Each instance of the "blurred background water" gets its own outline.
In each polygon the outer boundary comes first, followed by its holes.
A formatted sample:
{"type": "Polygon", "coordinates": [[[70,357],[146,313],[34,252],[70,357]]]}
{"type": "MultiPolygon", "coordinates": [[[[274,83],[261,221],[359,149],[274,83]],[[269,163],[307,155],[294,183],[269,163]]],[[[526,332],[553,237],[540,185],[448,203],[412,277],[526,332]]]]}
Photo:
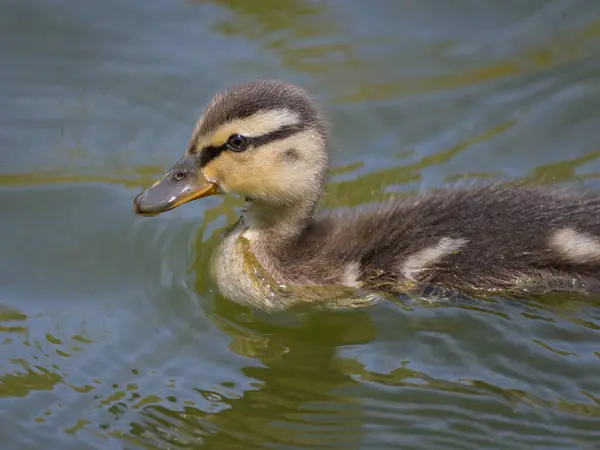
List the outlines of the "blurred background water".
{"type": "Polygon", "coordinates": [[[301,84],[314,93],[332,121],[335,136],[334,175],[324,207],[349,207],[462,179],[528,179],[543,183],[569,182],[600,190],[600,3],[594,0],[417,1],[191,0],[104,1],[4,0],[0,4],[0,324],[0,442],[3,448],[111,449],[190,448],[241,449],[251,448],[430,449],[600,448],[600,305],[555,296],[538,303],[504,299],[434,305],[385,303],[355,311],[311,311],[264,315],[234,305],[218,295],[205,267],[223,228],[237,218],[239,199],[205,199],[151,220],[133,216],[132,199],[184,153],[195,120],[215,91],[254,78],[278,78],[301,84]]]}

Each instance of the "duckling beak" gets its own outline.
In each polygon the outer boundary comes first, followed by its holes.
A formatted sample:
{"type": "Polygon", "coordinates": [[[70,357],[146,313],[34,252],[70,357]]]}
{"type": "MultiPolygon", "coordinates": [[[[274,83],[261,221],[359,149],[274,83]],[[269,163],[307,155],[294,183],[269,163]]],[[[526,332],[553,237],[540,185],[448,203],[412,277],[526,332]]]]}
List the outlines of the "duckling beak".
{"type": "Polygon", "coordinates": [[[208,180],[200,174],[193,159],[193,156],[185,156],[159,180],[146,190],[134,198],[134,210],[136,214],[147,216],[153,216],[167,211],[194,200],[219,193],[218,185],[208,180]]]}

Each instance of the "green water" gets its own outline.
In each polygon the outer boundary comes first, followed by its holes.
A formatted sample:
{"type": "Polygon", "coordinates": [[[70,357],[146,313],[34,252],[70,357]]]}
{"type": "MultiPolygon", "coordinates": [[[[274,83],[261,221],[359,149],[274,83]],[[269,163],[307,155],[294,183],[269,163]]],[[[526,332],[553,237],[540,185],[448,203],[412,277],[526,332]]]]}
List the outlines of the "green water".
{"type": "Polygon", "coordinates": [[[254,78],[279,78],[302,84],[315,94],[331,119],[335,134],[334,175],[324,206],[349,207],[464,178],[531,179],[546,183],[569,181],[600,190],[600,1],[437,1],[164,0],[130,1],[3,0],[0,4],[0,337],[0,445],[7,449],[141,449],[152,448],[271,449],[328,448],[351,449],[600,449],[600,305],[556,297],[537,303],[503,299],[437,305],[384,303],[360,310],[257,314],[222,299],[207,274],[207,262],[223,228],[234,221],[241,202],[209,197],[153,219],[135,217],[131,199],[184,153],[195,120],[214,91],[254,78]]]}

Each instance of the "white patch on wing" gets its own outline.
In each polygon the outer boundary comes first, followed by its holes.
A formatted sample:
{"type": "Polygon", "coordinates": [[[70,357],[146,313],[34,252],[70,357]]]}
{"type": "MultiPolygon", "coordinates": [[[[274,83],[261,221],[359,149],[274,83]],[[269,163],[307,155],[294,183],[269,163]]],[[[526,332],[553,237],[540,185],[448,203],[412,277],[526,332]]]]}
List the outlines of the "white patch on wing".
{"type": "Polygon", "coordinates": [[[550,245],[565,258],[573,262],[577,263],[600,262],[600,240],[593,236],[578,232],[571,228],[564,228],[557,231],[549,237],[549,241],[550,245]]]}
{"type": "Polygon", "coordinates": [[[435,245],[428,247],[413,254],[407,257],[401,267],[400,272],[409,280],[415,281],[417,276],[421,271],[425,270],[435,263],[440,261],[445,257],[457,251],[469,241],[465,239],[455,239],[444,237],[435,245]]]}
{"type": "Polygon", "coordinates": [[[360,288],[361,284],[358,280],[360,276],[360,266],[358,262],[352,262],[347,264],[344,270],[342,280],[342,284],[349,287],[356,288],[360,288]]]}

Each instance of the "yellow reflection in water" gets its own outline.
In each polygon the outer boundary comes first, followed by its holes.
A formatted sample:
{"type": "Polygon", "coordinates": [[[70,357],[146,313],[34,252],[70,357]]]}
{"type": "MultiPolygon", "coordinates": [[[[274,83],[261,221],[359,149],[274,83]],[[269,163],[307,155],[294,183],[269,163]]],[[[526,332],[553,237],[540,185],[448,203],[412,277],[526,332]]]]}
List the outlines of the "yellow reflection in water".
{"type": "Polygon", "coordinates": [[[563,182],[584,181],[587,179],[600,177],[600,173],[590,173],[582,175],[577,174],[577,169],[600,158],[600,150],[578,157],[568,160],[540,165],[534,169],[530,175],[524,181],[531,181],[540,184],[545,184],[563,182]]]}
{"type": "Polygon", "coordinates": [[[414,182],[419,180],[421,171],[429,167],[446,163],[476,143],[488,140],[500,134],[516,124],[516,120],[511,120],[467,139],[451,148],[435,154],[425,156],[419,161],[413,164],[395,167],[389,169],[377,170],[352,180],[329,184],[328,193],[324,200],[324,207],[333,207],[338,206],[351,207],[370,202],[383,200],[393,195],[383,192],[385,188],[414,182]]]}
{"type": "Polygon", "coordinates": [[[355,360],[341,358],[336,360],[336,366],[346,374],[358,376],[363,380],[396,387],[410,387],[422,389],[430,389],[442,392],[449,392],[480,397],[500,397],[511,403],[516,409],[520,405],[532,405],[578,415],[600,417],[600,404],[589,404],[572,401],[561,398],[554,401],[546,398],[542,398],[522,390],[496,386],[482,380],[470,379],[465,379],[457,382],[436,378],[421,372],[409,368],[407,363],[387,373],[380,373],[368,370],[363,364],[355,360]]]}
{"type": "Polygon", "coordinates": [[[297,38],[310,36],[318,33],[318,28],[315,28],[310,20],[325,9],[327,5],[295,0],[263,0],[259,2],[250,2],[243,0],[211,0],[211,1],[227,8],[234,16],[219,24],[215,29],[225,34],[241,34],[251,39],[263,37],[266,32],[284,31],[288,33],[288,38],[297,38]]]}
{"type": "Polygon", "coordinates": [[[413,95],[426,92],[455,89],[521,75],[553,67],[577,60],[585,54],[585,48],[591,41],[600,38],[600,18],[579,29],[571,30],[568,35],[555,38],[551,43],[544,43],[548,48],[534,50],[513,54],[508,58],[483,67],[457,73],[451,73],[430,77],[422,77],[408,80],[402,79],[391,82],[376,83],[359,85],[352,94],[342,97],[340,101],[354,102],[366,100],[383,100],[391,98],[396,98],[409,94],[413,95]]]}
{"type": "MultiPolygon", "coordinates": [[[[361,45],[385,41],[386,37],[379,37],[371,42],[364,38],[359,44],[326,42],[329,36],[351,35],[351,31],[342,29],[344,24],[335,20],[336,16],[325,2],[309,3],[296,0],[275,1],[269,0],[259,4],[240,0],[209,0],[228,9],[231,13],[227,20],[216,26],[216,30],[226,35],[241,35],[253,41],[264,39],[266,48],[276,53],[285,68],[312,73],[341,71],[345,73],[360,66],[366,68],[376,66],[377,61],[371,60],[368,51],[358,54],[361,45]],[[316,40],[318,44],[309,43],[316,40]]],[[[361,82],[354,85],[351,94],[342,95],[338,100],[342,102],[356,102],[366,100],[383,100],[433,91],[455,89],[526,74],[555,67],[585,57],[589,43],[600,37],[600,20],[592,17],[590,22],[569,30],[562,30],[534,48],[514,52],[509,56],[484,66],[458,72],[450,72],[440,75],[409,78],[399,77],[395,80],[366,83],[361,82]]],[[[457,42],[442,41],[432,43],[428,51],[431,57],[438,57],[449,51],[457,42]]]]}
{"type": "Polygon", "coordinates": [[[134,166],[126,170],[120,170],[113,168],[106,170],[104,174],[79,174],[74,169],[66,170],[59,170],[41,171],[17,173],[0,173],[0,186],[10,187],[29,186],[47,184],[67,184],[90,183],[120,184],[130,188],[136,188],[149,185],[157,179],[155,178],[164,172],[165,168],[161,166],[148,166],[141,165],[134,166]]]}
{"type": "Polygon", "coordinates": [[[357,383],[332,365],[339,345],[363,345],[375,337],[377,331],[368,314],[364,311],[308,313],[295,327],[283,326],[257,319],[250,322],[238,322],[237,317],[243,308],[218,300],[215,311],[209,314],[210,319],[232,339],[231,349],[242,356],[256,360],[254,364],[242,368],[241,372],[253,382],[253,387],[238,394],[225,394],[226,382],[218,392],[196,390],[214,405],[214,410],[179,404],[171,407],[164,401],[141,409],[139,420],[133,423],[128,433],[119,433],[125,438],[148,445],[156,445],[156,441],[188,445],[208,445],[217,448],[262,448],[276,443],[311,448],[320,448],[330,443],[344,444],[346,448],[355,448],[362,438],[362,417],[360,403],[336,392],[357,383]]]}
{"type": "MultiPolygon", "coordinates": [[[[39,365],[33,365],[25,359],[21,358],[10,359],[9,372],[0,374],[0,397],[26,397],[31,391],[38,390],[52,390],[56,384],[60,383],[64,380],[60,375],[49,370],[39,365]]],[[[20,341],[27,346],[31,346],[28,341],[28,330],[26,325],[27,315],[15,309],[2,307],[0,310],[0,339],[4,345],[14,345],[16,340],[20,341]]]]}
{"type": "MultiPolygon", "coordinates": [[[[16,358],[5,361],[0,374],[0,397],[25,397],[33,391],[53,390],[57,384],[65,384],[78,393],[88,393],[96,387],[90,385],[78,386],[66,382],[58,366],[52,363],[53,355],[44,344],[49,343],[54,350],[54,354],[62,358],[69,358],[74,353],[82,350],[81,344],[89,344],[94,342],[79,335],[71,336],[72,343],[65,343],[51,334],[45,335],[45,342],[31,341],[27,324],[28,316],[13,308],[0,307],[0,342],[5,345],[21,345],[27,349],[28,357],[16,358]]],[[[94,380],[94,384],[99,384],[99,380],[94,380]]],[[[39,421],[44,421],[41,417],[39,421]]]]}
{"type": "Polygon", "coordinates": [[[33,366],[24,359],[15,359],[11,362],[21,369],[13,368],[14,372],[0,375],[0,397],[26,397],[31,391],[48,390],[52,390],[58,384],[63,382],[62,376],[39,365],[33,366]]]}

